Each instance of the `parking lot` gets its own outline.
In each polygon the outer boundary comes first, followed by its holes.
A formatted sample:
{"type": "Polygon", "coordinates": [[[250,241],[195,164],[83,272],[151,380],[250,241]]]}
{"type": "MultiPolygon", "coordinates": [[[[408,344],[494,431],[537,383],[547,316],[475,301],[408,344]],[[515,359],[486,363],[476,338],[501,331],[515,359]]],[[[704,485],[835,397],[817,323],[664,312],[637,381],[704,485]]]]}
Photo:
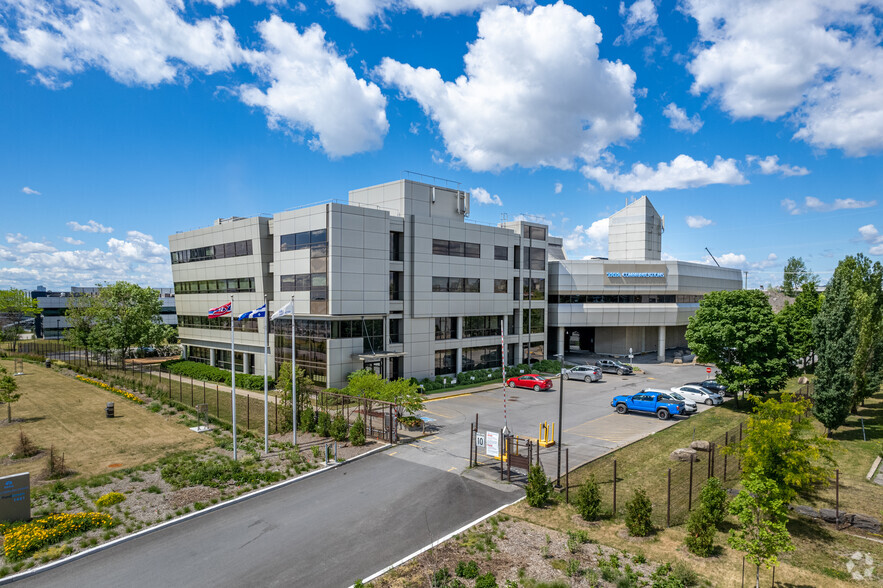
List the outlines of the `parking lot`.
{"type": "MultiPolygon", "coordinates": [[[[590,383],[572,380],[564,381],[563,424],[563,447],[569,448],[571,468],[636,440],[690,418],[674,417],[667,421],[661,421],[651,414],[632,413],[621,415],[614,412],[610,402],[615,395],[636,393],[647,388],[664,389],[707,378],[705,366],[661,364],[639,365],[644,372],[628,376],[605,374],[600,382],[590,383]]],[[[558,404],[560,384],[557,379],[551,391],[539,392],[527,389],[506,389],[506,417],[504,423],[503,388],[483,392],[427,401],[426,410],[420,413],[437,432],[409,446],[398,448],[392,455],[449,471],[465,471],[468,466],[469,432],[477,412],[479,420],[479,433],[498,431],[506,424],[513,435],[537,438],[540,423],[554,423],[556,442],[558,434],[558,404]]],[[[547,472],[554,473],[558,449],[551,447],[540,452],[547,472]]],[[[699,413],[713,408],[699,404],[699,413]]],[[[480,477],[479,473],[469,472],[480,477]]]]}

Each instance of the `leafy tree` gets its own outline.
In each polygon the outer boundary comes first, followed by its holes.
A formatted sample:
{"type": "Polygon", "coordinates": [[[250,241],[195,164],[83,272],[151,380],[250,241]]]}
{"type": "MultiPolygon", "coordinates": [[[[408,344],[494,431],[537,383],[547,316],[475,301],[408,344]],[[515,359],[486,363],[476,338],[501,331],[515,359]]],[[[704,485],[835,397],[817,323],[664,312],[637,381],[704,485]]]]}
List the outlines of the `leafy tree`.
{"type": "Polygon", "coordinates": [[[4,340],[16,342],[19,334],[23,331],[22,323],[25,319],[39,315],[41,311],[36,300],[31,298],[24,290],[12,289],[8,290],[0,290],[0,328],[4,340]]]}
{"type": "Polygon", "coordinates": [[[812,284],[814,287],[818,282],[818,277],[814,274],[810,272],[802,258],[798,257],[790,257],[785,264],[783,275],[783,293],[792,298],[805,284],[812,284]]]}
{"type": "Polygon", "coordinates": [[[813,321],[819,312],[822,300],[817,291],[815,284],[811,283],[806,283],[797,295],[794,304],[786,303],[784,308],[775,316],[785,335],[791,355],[794,360],[800,359],[805,368],[809,362],[814,366],[817,346],[813,328],[813,321]]]}
{"type": "Polygon", "coordinates": [[[714,554],[714,541],[716,534],[716,526],[709,511],[705,508],[701,506],[691,512],[688,518],[687,525],[687,533],[685,537],[684,542],[689,551],[701,557],[708,557],[714,554]]]}
{"type": "Polygon", "coordinates": [[[686,333],[686,338],[691,349],[701,362],[714,363],[720,371],[718,380],[737,392],[742,391],[755,394],[781,389],[787,380],[788,348],[785,336],[777,321],[767,298],[763,292],[755,290],[709,292],[705,295],[696,314],[690,318],[686,333]]]}
{"type": "MultiPolygon", "coordinates": [[[[286,408],[283,412],[283,430],[291,430],[292,424],[291,395],[292,387],[291,361],[281,363],[276,380],[276,386],[283,391],[282,400],[282,405],[286,408]]],[[[307,423],[304,419],[309,417],[309,425],[312,427],[312,412],[306,417],[302,415],[308,414],[307,406],[310,392],[315,385],[312,379],[306,374],[302,368],[296,367],[297,409],[302,429],[308,431],[312,429],[304,427],[307,423]]]]}
{"type": "Polygon", "coordinates": [[[330,436],[336,441],[346,441],[348,434],[349,425],[346,419],[342,414],[338,414],[332,421],[329,430],[330,436]]]}
{"type": "Polygon", "coordinates": [[[625,523],[630,535],[638,537],[642,537],[650,535],[653,531],[652,518],[652,504],[646,492],[643,488],[637,488],[631,501],[626,503],[626,510],[625,523]]]}
{"type": "Polygon", "coordinates": [[[728,542],[731,547],[746,554],[746,559],[756,565],[756,587],[760,588],[760,566],[770,567],[778,564],[777,556],[781,553],[795,550],[786,527],[787,515],[787,500],[784,496],[779,485],[774,480],[768,479],[756,472],[742,478],[744,489],[730,502],[730,513],[737,517],[741,528],[730,531],[728,542]]]}
{"type": "Polygon", "coordinates": [[[390,402],[402,407],[409,416],[423,409],[423,397],[418,391],[419,385],[409,379],[385,380],[373,371],[367,370],[358,370],[348,375],[348,384],[343,393],[354,396],[390,402]]]}
{"type": "Polygon", "coordinates": [[[543,506],[548,503],[552,493],[552,482],[546,475],[540,465],[532,465],[529,470],[527,483],[525,488],[526,494],[526,500],[530,506],[538,508],[543,506]]]}
{"type": "Polygon", "coordinates": [[[18,387],[17,382],[13,376],[9,375],[5,368],[0,367],[0,402],[7,403],[8,415],[8,422],[12,423],[11,408],[12,404],[20,399],[21,393],[17,391],[18,387]]]}
{"type": "Polygon", "coordinates": [[[747,431],[742,441],[735,449],[741,458],[743,476],[759,476],[766,480],[770,480],[778,486],[784,499],[790,501],[798,494],[827,481],[830,475],[831,455],[831,442],[816,433],[811,420],[802,417],[809,408],[810,400],[797,398],[791,393],[784,393],[780,400],[772,399],[757,403],[747,425],[747,431]]]}
{"type": "Polygon", "coordinates": [[[577,490],[574,502],[577,511],[584,520],[589,521],[596,520],[600,517],[601,499],[600,488],[593,475],[588,479],[577,490]]]}
{"type": "Polygon", "coordinates": [[[828,433],[840,427],[845,421],[853,404],[855,382],[853,364],[858,339],[857,326],[854,320],[854,309],[849,297],[848,282],[836,274],[827,287],[825,296],[818,315],[814,323],[814,335],[818,343],[819,362],[816,371],[813,396],[813,414],[825,426],[828,433]]]}
{"type": "Polygon", "coordinates": [[[361,446],[365,444],[366,440],[365,424],[360,415],[358,416],[350,429],[349,434],[350,439],[353,446],[361,446]]]}
{"type": "Polygon", "coordinates": [[[715,526],[721,525],[727,513],[727,508],[728,500],[726,491],[721,482],[717,477],[712,477],[707,480],[700,493],[699,497],[701,508],[707,511],[709,515],[711,523],[715,526]]]}

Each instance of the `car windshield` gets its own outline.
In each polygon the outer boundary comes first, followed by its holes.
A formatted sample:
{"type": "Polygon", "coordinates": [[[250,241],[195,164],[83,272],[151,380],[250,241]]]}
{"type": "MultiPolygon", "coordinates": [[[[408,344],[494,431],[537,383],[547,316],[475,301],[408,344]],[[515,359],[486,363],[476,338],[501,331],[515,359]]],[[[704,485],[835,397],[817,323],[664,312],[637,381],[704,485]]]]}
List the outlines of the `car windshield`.
{"type": "Polygon", "coordinates": [[[680,400],[684,400],[684,397],[679,394],[675,392],[671,392],[670,395],[676,399],[680,400]]]}

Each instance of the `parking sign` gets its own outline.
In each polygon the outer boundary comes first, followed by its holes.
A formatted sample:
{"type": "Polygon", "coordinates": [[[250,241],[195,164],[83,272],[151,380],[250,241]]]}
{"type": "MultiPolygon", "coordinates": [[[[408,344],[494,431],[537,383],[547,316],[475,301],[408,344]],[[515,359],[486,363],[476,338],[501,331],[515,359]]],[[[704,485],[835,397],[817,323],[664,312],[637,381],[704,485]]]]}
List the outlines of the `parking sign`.
{"type": "Polygon", "coordinates": [[[495,432],[488,431],[486,434],[486,455],[490,457],[500,457],[499,433],[495,432]]]}

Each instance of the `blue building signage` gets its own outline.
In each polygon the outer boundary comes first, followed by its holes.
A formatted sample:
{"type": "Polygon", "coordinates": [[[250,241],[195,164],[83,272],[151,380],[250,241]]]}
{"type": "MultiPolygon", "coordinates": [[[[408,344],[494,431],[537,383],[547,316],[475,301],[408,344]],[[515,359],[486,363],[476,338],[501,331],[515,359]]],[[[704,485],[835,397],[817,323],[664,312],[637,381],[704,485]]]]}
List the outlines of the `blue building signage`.
{"type": "Polygon", "coordinates": [[[606,274],[608,278],[665,278],[665,273],[661,272],[607,272],[606,274]]]}

